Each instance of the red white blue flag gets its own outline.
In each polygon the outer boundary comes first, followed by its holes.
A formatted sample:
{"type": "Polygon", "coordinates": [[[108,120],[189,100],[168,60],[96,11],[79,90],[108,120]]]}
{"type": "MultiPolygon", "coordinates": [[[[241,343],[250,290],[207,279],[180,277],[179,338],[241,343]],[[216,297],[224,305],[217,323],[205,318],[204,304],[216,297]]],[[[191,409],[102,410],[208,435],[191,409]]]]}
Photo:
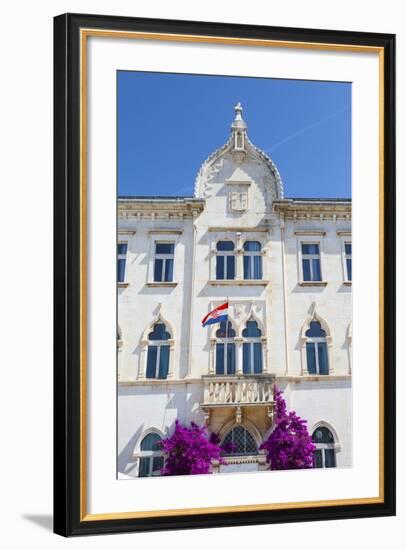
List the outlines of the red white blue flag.
{"type": "Polygon", "coordinates": [[[216,323],[220,323],[228,320],[228,302],[227,302],[217,307],[208,313],[202,320],[202,327],[212,324],[216,323]]]}

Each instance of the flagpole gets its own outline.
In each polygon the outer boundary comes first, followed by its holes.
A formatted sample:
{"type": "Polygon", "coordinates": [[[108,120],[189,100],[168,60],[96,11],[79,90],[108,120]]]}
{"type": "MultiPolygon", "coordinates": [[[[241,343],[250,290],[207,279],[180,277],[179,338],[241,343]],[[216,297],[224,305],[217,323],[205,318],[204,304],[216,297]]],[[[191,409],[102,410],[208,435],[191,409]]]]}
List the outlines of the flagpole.
{"type": "MultiPolygon", "coordinates": [[[[226,340],[228,337],[228,326],[229,322],[228,318],[228,314],[227,313],[226,329],[226,340]]],[[[227,309],[229,305],[229,296],[228,295],[226,299],[227,305],[227,309]]],[[[228,312],[228,309],[227,310],[228,312]]]]}

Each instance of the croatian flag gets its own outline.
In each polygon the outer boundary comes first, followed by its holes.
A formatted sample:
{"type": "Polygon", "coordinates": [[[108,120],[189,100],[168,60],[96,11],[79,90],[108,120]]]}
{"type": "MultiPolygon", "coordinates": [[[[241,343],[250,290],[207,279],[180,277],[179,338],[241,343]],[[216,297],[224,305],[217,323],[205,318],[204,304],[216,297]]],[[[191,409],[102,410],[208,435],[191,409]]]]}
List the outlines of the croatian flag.
{"type": "Polygon", "coordinates": [[[223,321],[227,321],[228,317],[228,302],[227,302],[217,307],[206,315],[202,320],[202,327],[212,324],[216,323],[220,323],[223,321]]]}

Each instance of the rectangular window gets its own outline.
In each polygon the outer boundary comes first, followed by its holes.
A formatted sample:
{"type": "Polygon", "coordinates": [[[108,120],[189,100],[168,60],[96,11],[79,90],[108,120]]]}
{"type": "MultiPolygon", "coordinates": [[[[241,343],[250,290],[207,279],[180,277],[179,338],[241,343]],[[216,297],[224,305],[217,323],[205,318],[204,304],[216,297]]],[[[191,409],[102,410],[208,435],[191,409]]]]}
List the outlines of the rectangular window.
{"type": "Polygon", "coordinates": [[[254,362],[254,373],[258,374],[263,372],[262,371],[262,344],[260,343],[255,343],[253,344],[254,362]]]}
{"type": "Polygon", "coordinates": [[[314,451],[314,467],[317,468],[321,468],[323,467],[322,454],[322,450],[319,449],[314,451]]]}
{"type": "Polygon", "coordinates": [[[307,366],[307,370],[309,374],[317,374],[316,356],[315,343],[313,342],[307,342],[306,344],[307,366]]]}
{"type": "Polygon", "coordinates": [[[162,379],[166,379],[168,375],[169,365],[169,356],[170,346],[165,345],[161,345],[160,348],[159,361],[159,365],[158,378],[162,379]]]}
{"type": "Polygon", "coordinates": [[[324,450],[325,456],[325,467],[328,468],[332,467],[336,467],[335,450],[333,449],[326,449],[324,450]]]}
{"type": "Polygon", "coordinates": [[[251,374],[250,348],[250,344],[248,343],[244,343],[243,346],[243,373],[246,374],[251,374]]]}
{"type": "Polygon", "coordinates": [[[328,367],[327,350],[327,346],[325,342],[319,342],[317,343],[318,349],[318,374],[324,375],[328,375],[328,367]]]}
{"type": "Polygon", "coordinates": [[[156,378],[156,367],[158,351],[158,347],[156,346],[149,345],[148,348],[147,361],[146,378],[156,378]]]}
{"type": "Polygon", "coordinates": [[[346,280],[348,281],[352,281],[352,243],[348,242],[344,243],[345,253],[346,274],[346,280]]]}
{"type": "Polygon", "coordinates": [[[303,281],[321,281],[320,249],[318,243],[302,243],[301,247],[302,255],[302,263],[303,281]]]}
{"type": "Polygon", "coordinates": [[[173,282],[174,249],[174,243],[156,243],[155,250],[154,273],[154,282],[173,282]]]}
{"type": "Polygon", "coordinates": [[[160,475],[160,471],[164,466],[164,458],[161,456],[156,456],[158,457],[153,457],[152,474],[153,475],[160,475]]]}
{"type": "Polygon", "coordinates": [[[227,375],[231,375],[235,374],[235,344],[231,343],[230,342],[227,346],[226,350],[227,356],[227,375]]]}
{"type": "Polygon", "coordinates": [[[125,280],[125,271],[126,263],[127,247],[128,247],[127,243],[118,243],[117,246],[117,281],[120,282],[124,282],[125,280]]]}
{"type": "Polygon", "coordinates": [[[150,468],[150,457],[141,457],[139,463],[139,477],[148,477],[150,474],[149,470],[150,468]]]}
{"type": "Polygon", "coordinates": [[[216,346],[216,374],[220,375],[224,375],[224,344],[220,343],[219,342],[216,346]]]}

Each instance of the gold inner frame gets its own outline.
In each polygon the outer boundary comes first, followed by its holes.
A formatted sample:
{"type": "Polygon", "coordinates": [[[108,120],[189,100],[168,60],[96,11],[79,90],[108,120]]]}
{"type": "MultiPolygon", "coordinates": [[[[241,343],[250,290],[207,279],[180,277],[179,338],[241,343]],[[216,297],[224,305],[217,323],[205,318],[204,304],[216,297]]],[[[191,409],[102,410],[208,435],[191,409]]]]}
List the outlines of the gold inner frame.
{"type": "Polygon", "coordinates": [[[384,261],[384,100],[384,47],[343,44],[321,43],[207,36],[119,31],[81,28],[80,33],[80,294],[80,455],[80,521],[90,521],[149,518],[154,517],[224,513],[231,512],[257,511],[352,505],[384,503],[384,261]],[[372,497],[317,501],[312,501],[192,508],[92,514],[87,514],[87,410],[86,406],[87,384],[87,215],[87,37],[100,37],[204,43],[235,45],[324,50],[331,51],[345,51],[363,53],[377,53],[379,57],[379,497],[372,497]]]}

